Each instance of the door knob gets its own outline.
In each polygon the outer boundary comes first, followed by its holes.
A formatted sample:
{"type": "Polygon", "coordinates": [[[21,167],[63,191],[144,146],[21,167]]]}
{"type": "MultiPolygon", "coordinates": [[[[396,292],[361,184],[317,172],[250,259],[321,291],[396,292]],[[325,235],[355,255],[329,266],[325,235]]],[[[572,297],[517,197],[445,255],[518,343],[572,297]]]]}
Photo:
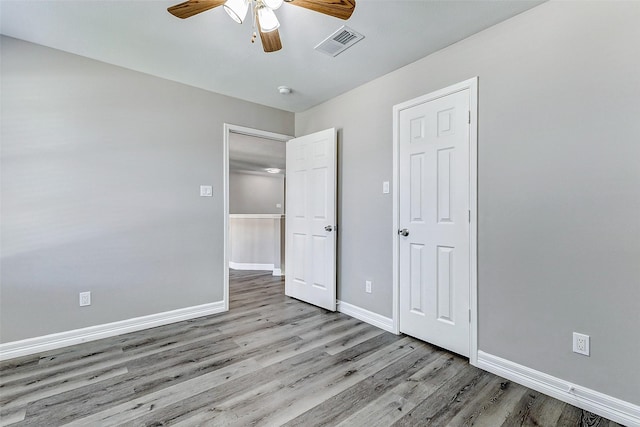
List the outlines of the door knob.
{"type": "Polygon", "coordinates": [[[405,228],[405,229],[398,230],[398,234],[404,237],[407,237],[409,234],[409,230],[405,228]]]}
{"type": "Polygon", "coordinates": [[[324,227],[325,231],[329,232],[333,231],[333,227],[330,225],[328,225],[324,227]]]}

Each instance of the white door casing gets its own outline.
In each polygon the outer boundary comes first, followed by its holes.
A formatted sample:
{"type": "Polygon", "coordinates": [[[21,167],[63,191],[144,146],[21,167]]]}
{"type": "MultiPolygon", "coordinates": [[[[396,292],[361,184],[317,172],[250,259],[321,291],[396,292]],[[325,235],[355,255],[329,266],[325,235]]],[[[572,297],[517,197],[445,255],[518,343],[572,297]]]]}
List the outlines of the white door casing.
{"type": "Polygon", "coordinates": [[[335,128],[319,132],[287,141],[286,158],[287,169],[286,176],[286,193],[285,294],[331,311],[336,310],[336,249],[337,219],[336,204],[337,182],[337,139],[335,128]]]}
{"type": "Polygon", "coordinates": [[[396,222],[398,233],[396,248],[397,295],[398,309],[394,318],[400,331],[471,358],[474,363],[476,353],[475,260],[475,191],[476,187],[475,168],[475,116],[475,79],[394,107],[395,142],[397,146],[397,193],[396,222]]]}
{"type": "Polygon", "coordinates": [[[236,125],[225,123],[223,131],[223,209],[224,225],[223,230],[224,250],[223,281],[223,293],[224,311],[229,311],[229,257],[230,253],[229,248],[229,154],[229,149],[231,134],[234,133],[278,141],[285,143],[292,138],[292,136],[236,125]]]}

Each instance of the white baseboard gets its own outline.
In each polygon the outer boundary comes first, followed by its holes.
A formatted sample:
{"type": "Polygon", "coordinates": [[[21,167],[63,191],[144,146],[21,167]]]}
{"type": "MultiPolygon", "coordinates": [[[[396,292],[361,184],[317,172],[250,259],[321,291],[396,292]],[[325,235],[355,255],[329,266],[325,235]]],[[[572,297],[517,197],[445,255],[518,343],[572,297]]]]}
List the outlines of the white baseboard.
{"type": "Polygon", "coordinates": [[[273,271],[272,275],[275,276],[283,276],[282,270],[279,268],[274,268],[273,271]]]}
{"type": "Polygon", "coordinates": [[[226,307],[224,301],[223,301],[174,310],[130,319],[58,333],[0,344],[0,360],[4,360],[42,352],[91,341],[164,325],[203,316],[224,312],[226,307]]]}
{"type": "Polygon", "coordinates": [[[338,311],[345,314],[365,322],[389,332],[393,332],[393,319],[386,317],[362,308],[342,301],[338,301],[338,311]]]}
{"type": "Polygon", "coordinates": [[[247,263],[240,263],[229,261],[229,268],[237,270],[274,270],[274,264],[269,264],[247,263]]]}
{"type": "Polygon", "coordinates": [[[617,398],[577,385],[561,379],[510,361],[478,350],[477,367],[485,370],[520,384],[611,420],[629,427],[640,427],[640,406],[635,405],[617,398]]]}

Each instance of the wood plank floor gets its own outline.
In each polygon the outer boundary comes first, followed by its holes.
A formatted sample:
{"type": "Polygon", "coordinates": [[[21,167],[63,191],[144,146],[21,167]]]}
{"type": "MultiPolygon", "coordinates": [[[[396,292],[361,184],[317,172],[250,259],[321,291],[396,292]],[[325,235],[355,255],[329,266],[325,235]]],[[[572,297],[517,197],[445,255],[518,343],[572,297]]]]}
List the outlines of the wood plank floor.
{"type": "Polygon", "coordinates": [[[7,361],[0,364],[0,425],[33,426],[110,426],[114,425],[153,426],[175,425],[184,426],[436,426],[618,426],[609,421],[471,366],[464,358],[406,336],[396,336],[342,314],[329,312],[284,296],[283,280],[264,272],[232,272],[230,312],[219,314],[7,361]]]}

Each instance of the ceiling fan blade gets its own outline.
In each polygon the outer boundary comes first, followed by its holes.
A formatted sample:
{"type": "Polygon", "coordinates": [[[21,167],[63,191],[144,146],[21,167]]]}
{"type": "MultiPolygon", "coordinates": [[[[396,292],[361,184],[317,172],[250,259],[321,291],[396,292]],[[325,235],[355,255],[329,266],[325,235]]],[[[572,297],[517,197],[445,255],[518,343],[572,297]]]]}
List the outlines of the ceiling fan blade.
{"type": "Polygon", "coordinates": [[[224,4],[226,0],[191,0],[172,6],[167,9],[169,13],[179,18],[184,19],[196,15],[200,13],[224,4]]]}
{"type": "Polygon", "coordinates": [[[262,32],[260,28],[258,22],[258,28],[264,51],[266,53],[278,51],[282,48],[281,40],[277,29],[269,32],[262,32]]]}
{"type": "Polygon", "coordinates": [[[318,12],[345,20],[349,19],[355,9],[356,1],[354,0],[285,0],[292,4],[318,12]]]}

